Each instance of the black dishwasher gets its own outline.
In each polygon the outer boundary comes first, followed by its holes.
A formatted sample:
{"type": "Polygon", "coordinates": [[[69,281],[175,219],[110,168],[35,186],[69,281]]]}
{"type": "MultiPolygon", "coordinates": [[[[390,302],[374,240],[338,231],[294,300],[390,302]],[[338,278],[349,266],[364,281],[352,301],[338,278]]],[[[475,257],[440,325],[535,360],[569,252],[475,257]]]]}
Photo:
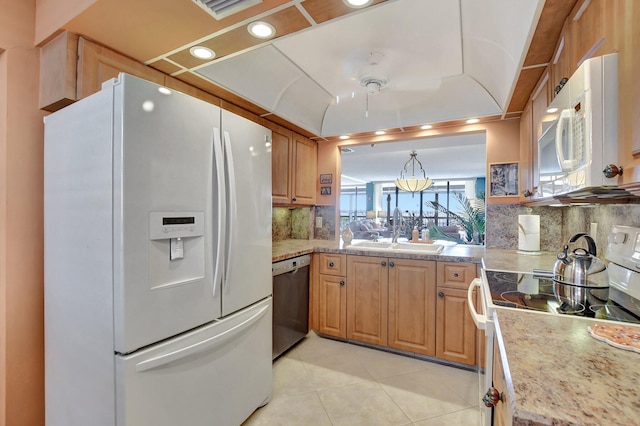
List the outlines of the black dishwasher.
{"type": "Polygon", "coordinates": [[[272,264],[273,288],[273,341],[272,354],[274,360],[283,353],[305,337],[308,332],[309,292],[309,275],[310,255],[305,255],[278,262],[272,264]]]}

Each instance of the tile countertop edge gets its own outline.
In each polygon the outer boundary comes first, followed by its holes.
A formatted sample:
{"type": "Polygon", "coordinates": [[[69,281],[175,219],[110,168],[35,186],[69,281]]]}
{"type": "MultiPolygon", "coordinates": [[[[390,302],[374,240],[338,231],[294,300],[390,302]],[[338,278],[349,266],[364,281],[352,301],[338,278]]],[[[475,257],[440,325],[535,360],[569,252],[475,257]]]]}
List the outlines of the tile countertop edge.
{"type": "Polygon", "coordinates": [[[637,386],[640,381],[640,371],[635,367],[640,361],[640,354],[615,348],[590,336],[586,327],[599,321],[591,319],[569,317],[497,308],[494,313],[500,356],[503,363],[507,385],[505,393],[511,406],[514,426],[559,425],[572,425],[637,424],[640,396],[640,391],[637,386]]]}

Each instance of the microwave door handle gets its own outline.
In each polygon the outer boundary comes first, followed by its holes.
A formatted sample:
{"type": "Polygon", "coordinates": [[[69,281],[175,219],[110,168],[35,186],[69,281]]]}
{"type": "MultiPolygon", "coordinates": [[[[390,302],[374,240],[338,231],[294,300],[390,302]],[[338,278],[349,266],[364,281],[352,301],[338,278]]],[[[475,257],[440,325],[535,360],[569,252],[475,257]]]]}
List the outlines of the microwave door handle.
{"type": "Polygon", "coordinates": [[[566,160],[563,148],[563,134],[566,127],[568,142],[568,146],[571,146],[573,142],[573,137],[571,128],[574,112],[572,109],[566,109],[561,111],[556,129],[556,136],[555,140],[556,146],[556,154],[558,161],[558,163],[562,171],[571,171],[574,166],[575,160],[566,160]],[[570,125],[565,126],[565,122],[570,125]]]}

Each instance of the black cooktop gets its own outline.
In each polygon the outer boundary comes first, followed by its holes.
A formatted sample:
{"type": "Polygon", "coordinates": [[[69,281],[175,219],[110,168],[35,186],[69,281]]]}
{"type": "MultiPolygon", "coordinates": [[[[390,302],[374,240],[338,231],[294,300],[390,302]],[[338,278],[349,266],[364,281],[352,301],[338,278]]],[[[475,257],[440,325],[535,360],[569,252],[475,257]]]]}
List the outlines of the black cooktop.
{"type": "Polygon", "coordinates": [[[557,314],[579,316],[625,322],[640,323],[640,319],[624,309],[609,299],[609,289],[577,287],[555,282],[550,277],[538,275],[486,270],[487,283],[490,291],[493,304],[498,306],[539,311],[557,314]]]}

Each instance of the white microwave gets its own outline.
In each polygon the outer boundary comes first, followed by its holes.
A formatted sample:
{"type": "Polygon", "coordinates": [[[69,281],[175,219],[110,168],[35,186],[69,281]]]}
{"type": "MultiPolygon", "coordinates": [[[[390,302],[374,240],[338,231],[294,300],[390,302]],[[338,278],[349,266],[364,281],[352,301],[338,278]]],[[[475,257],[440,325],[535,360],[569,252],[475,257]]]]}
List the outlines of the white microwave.
{"type": "Polygon", "coordinates": [[[598,188],[600,191],[617,187],[617,174],[622,172],[617,165],[618,154],[617,131],[617,54],[610,54],[585,60],[562,88],[548,108],[557,108],[555,120],[546,123],[544,132],[538,141],[537,164],[536,170],[538,186],[533,197],[537,198],[551,197],[598,188]]]}

